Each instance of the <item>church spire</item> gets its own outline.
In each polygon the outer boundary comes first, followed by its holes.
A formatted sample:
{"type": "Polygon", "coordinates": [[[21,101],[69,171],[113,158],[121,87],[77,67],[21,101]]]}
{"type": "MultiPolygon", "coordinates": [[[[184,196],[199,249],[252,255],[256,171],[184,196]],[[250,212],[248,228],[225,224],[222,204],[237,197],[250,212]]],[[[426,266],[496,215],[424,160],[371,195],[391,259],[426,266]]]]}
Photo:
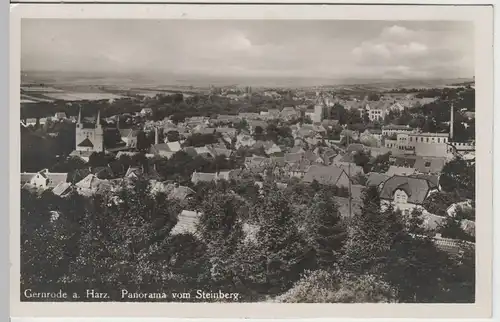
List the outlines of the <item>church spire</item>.
{"type": "Polygon", "coordinates": [[[81,121],[81,106],[79,109],[78,120],[77,124],[78,122],[80,125],[81,121]]]}

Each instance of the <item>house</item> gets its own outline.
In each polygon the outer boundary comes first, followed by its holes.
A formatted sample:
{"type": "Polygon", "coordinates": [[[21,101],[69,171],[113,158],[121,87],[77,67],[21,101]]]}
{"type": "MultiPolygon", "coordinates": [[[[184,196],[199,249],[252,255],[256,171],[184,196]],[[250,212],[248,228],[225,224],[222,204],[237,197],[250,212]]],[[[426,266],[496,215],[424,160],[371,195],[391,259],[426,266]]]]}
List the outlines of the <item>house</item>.
{"type": "Polygon", "coordinates": [[[389,124],[391,125],[383,126],[382,127],[382,135],[388,137],[398,133],[408,133],[413,132],[413,129],[408,126],[410,125],[399,125],[389,124]]]}
{"type": "Polygon", "coordinates": [[[63,182],[67,182],[68,177],[68,173],[52,173],[47,170],[49,169],[44,169],[40,171],[35,173],[21,173],[21,183],[34,187],[42,189],[54,188],[58,185],[63,182]]]}
{"type": "Polygon", "coordinates": [[[90,196],[97,193],[102,193],[106,191],[110,191],[112,187],[110,182],[108,180],[104,180],[98,179],[94,174],[90,174],[80,181],[75,184],[76,190],[79,194],[86,196],[90,196]]]}
{"type": "Polygon", "coordinates": [[[248,121],[251,120],[257,120],[261,118],[261,117],[259,113],[239,113],[238,115],[239,119],[244,119],[248,121]]]}
{"type": "Polygon", "coordinates": [[[129,179],[133,180],[141,178],[143,178],[147,180],[157,180],[157,181],[161,180],[161,176],[157,172],[155,167],[146,167],[142,166],[144,167],[129,167],[126,172],[124,176],[125,179],[129,179]]]}
{"type": "Polygon", "coordinates": [[[219,156],[223,156],[227,158],[228,158],[232,155],[233,151],[225,148],[212,148],[211,150],[211,154],[215,157],[219,156]]]}
{"type": "Polygon", "coordinates": [[[92,169],[91,173],[95,175],[97,178],[102,179],[112,179],[114,176],[112,169],[108,166],[105,167],[97,167],[93,169],[92,169]]]}
{"type": "Polygon", "coordinates": [[[245,158],[245,166],[248,170],[249,169],[264,167],[270,166],[272,164],[272,160],[270,158],[259,156],[254,155],[254,156],[245,158]]]}
{"type": "Polygon", "coordinates": [[[236,137],[237,133],[237,131],[235,128],[223,127],[218,127],[217,129],[216,127],[216,132],[224,135],[225,134],[232,138],[236,137]]]}
{"type": "Polygon", "coordinates": [[[158,193],[162,193],[166,194],[168,199],[184,200],[195,193],[191,188],[185,186],[181,186],[176,183],[175,184],[171,183],[166,183],[154,180],[150,181],[151,193],[154,194],[158,193]]]}
{"type": "Polygon", "coordinates": [[[337,156],[337,152],[335,150],[328,148],[324,150],[321,156],[325,165],[329,165],[333,163],[334,158],[337,156]]]}
{"type": "Polygon", "coordinates": [[[314,180],[321,184],[326,185],[333,185],[339,187],[347,187],[349,184],[349,179],[347,175],[344,170],[339,167],[333,166],[312,165],[308,169],[304,177],[303,181],[310,183],[312,183],[314,180]]]}
{"type": "Polygon", "coordinates": [[[351,179],[354,176],[359,175],[363,175],[364,173],[364,171],[362,167],[357,165],[353,163],[337,163],[336,166],[342,169],[346,172],[346,174],[350,175],[351,179]]]}
{"type": "Polygon", "coordinates": [[[361,143],[367,146],[376,147],[380,147],[382,143],[382,131],[378,129],[366,129],[362,134],[361,132],[359,139],[361,143]]]}
{"type": "Polygon", "coordinates": [[[119,159],[123,156],[133,157],[134,156],[139,154],[139,152],[123,151],[119,151],[116,155],[115,159],[119,159]]]}
{"type": "Polygon", "coordinates": [[[236,138],[237,140],[235,145],[236,149],[240,148],[241,147],[249,147],[253,146],[256,142],[256,141],[251,135],[243,133],[240,133],[236,138]]]}
{"type": "Polygon", "coordinates": [[[415,162],[414,167],[418,172],[426,174],[440,174],[443,168],[446,163],[446,159],[444,158],[418,158],[415,162]]]}
{"type": "Polygon", "coordinates": [[[307,160],[303,159],[301,161],[287,165],[284,170],[287,176],[301,179],[304,178],[309,168],[311,163],[307,160]]]}
{"type": "Polygon", "coordinates": [[[55,119],[58,120],[66,119],[66,113],[64,112],[56,112],[54,116],[55,119]]]}
{"type": "Polygon", "coordinates": [[[323,159],[318,155],[312,151],[308,151],[303,154],[303,158],[306,160],[307,160],[312,164],[316,163],[318,164],[323,163],[323,159]]]}
{"type": "Polygon", "coordinates": [[[137,136],[139,132],[138,130],[130,129],[121,129],[119,130],[121,138],[121,140],[126,143],[126,147],[131,148],[136,148],[137,146],[137,136]]]}
{"type": "Polygon", "coordinates": [[[358,140],[359,138],[359,131],[350,130],[346,129],[345,129],[341,131],[340,136],[340,140],[341,142],[344,138],[349,137],[353,140],[358,140]]]}
{"type": "Polygon", "coordinates": [[[460,208],[469,209],[473,209],[472,201],[470,200],[465,200],[467,201],[458,202],[451,205],[447,208],[446,212],[448,215],[449,216],[453,217],[455,216],[458,209],[460,208]]]}
{"type": "Polygon", "coordinates": [[[193,172],[191,179],[191,181],[193,184],[197,184],[199,182],[209,182],[216,181],[216,173],[206,173],[196,172],[197,171],[193,172]]]}
{"type": "Polygon", "coordinates": [[[272,141],[258,141],[251,147],[255,149],[263,148],[266,154],[269,155],[282,152],[280,147],[275,143],[272,141]]]}
{"type": "Polygon", "coordinates": [[[60,182],[52,191],[52,193],[60,197],[65,197],[69,195],[73,190],[72,184],[69,182],[60,182]]]}
{"type": "Polygon", "coordinates": [[[321,124],[324,128],[328,128],[332,129],[333,128],[339,124],[339,120],[325,119],[323,120],[322,120],[321,124]]]}
{"type": "Polygon", "coordinates": [[[382,155],[384,155],[390,152],[391,152],[391,150],[390,148],[382,147],[370,147],[369,149],[372,157],[376,157],[382,155]]]}
{"type": "Polygon", "coordinates": [[[363,108],[359,109],[361,118],[362,117],[364,117],[365,113],[368,115],[368,119],[372,122],[377,121],[383,121],[388,110],[390,106],[389,102],[382,100],[378,100],[380,101],[374,101],[366,102],[366,104],[363,108]]]}
{"type": "Polygon", "coordinates": [[[270,109],[267,111],[261,111],[260,114],[262,117],[262,118],[270,120],[275,119],[276,119],[279,117],[280,113],[279,109],[270,109]]]}
{"type": "Polygon", "coordinates": [[[267,127],[267,123],[265,121],[259,120],[247,120],[248,125],[249,129],[252,134],[256,133],[256,130],[258,127],[262,129],[262,131],[265,131],[267,127]]]}
{"type": "Polygon", "coordinates": [[[304,153],[297,152],[299,153],[287,153],[284,155],[284,159],[285,163],[291,164],[300,162],[301,161],[304,159],[304,155],[305,151],[304,153]]]}
{"type": "Polygon", "coordinates": [[[228,180],[235,179],[237,176],[238,170],[233,170],[229,171],[222,171],[214,173],[209,173],[193,172],[191,179],[192,184],[196,184],[199,182],[211,182],[221,180],[228,180]]]}
{"type": "Polygon", "coordinates": [[[279,116],[281,120],[288,121],[296,119],[300,117],[300,111],[298,111],[292,106],[287,106],[282,109],[279,116]]]}
{"type": "Polygon", "coordinates": [[[218,115],[217,117],[217,121],[220,123],[232,123],[239,122],[240,118],[238,115],[218,115]]]}
{"type": "Polygon", "coordinates": [[[168,143],[161,143],[159,144],[155,144],[150,147],[149,153],[160,157],[165,157],[169,159],[176,153],[176,151],[172,151],[168,143]]]}
{"type": "Polygon", "coordinates": [[[35,126],[37,122],[37,119],[35,118],[27,118],[24,124],[27,126],[35,126]]]}
{"type": "Polygon", "coordinates": [[[80,169],[77,169],[68,173],[68,177],[67,182],[69,182],[73,184],[73,185],[82,180],[90,174],[91,174],[90,168],[84,168],[80,169]]]}
{"type": "Polygon", "coordinates": [[[431,189],[435,190],[433,189],[441,190],[441,188],[439,184],[439,175],[428,174],[424,174],[416,173],[418,174],[410,175],[410,176],[415,178],[424,179],[428,181],[431,189]]]}
{"type": "Polygon", "coordinates": [[[394,175],[401,176],[409,176],[414,174],[417,172],[416,169],[408,167],[404,167],[391,165],[388,170],[387,169],[386,175],[391,176],[396,176],[394,175]]]}
{"type": "Polygon", "coordinates": [[[151,116],[153,114],[153,110],[150,108],[142,108],[140,112],[140,115],[143,116],[151,116]]]}
{"type": "Polygon", "coordinates": [[[205,146],[201,147],[194,147],[194,149],[196,153],[196,155],[198,155],[202,157],[207,159],[214,158],[215,156],[214,151],[208,146],[205,146]]]}
{"type": "Polygon", "coordinates": [[[200,237],[197,231],[197,227],[201,214],[200,212],[184,210],[177,217],[177,223],[170,232],[170,235],[190,234],[196,237],[200,237]]]}
{"type": "Polygon", "coordinates": [[[355,143],[356,144],[351,144],[347,147],[346,152],[349,154],[363,152],[367,151],[366,150],[365,146],[363,144],[355,143]]]}
{"type": "Polygon", "coordinates": [[[407,103],[400,101],[398,102],[396,102],[389,107],[389,110],[395,110],[402,111],[406,108],[409,107],[407,103]]]}
{"type": "Polygon", "coordinates": [[[380,195],[380,198],[387,204],[388,202],[393,204],[395,208],[400,210],[405,214],[409,214],[414,208],[418,207],[422,209],[421,205],[431,192],[433,191],[427,180],[411,177],[395,175],[384,182],[380,195]]]}
{"type": "Polygon", "coordinates": [[[380,189],[381,189],[383,185],[390,177],[388,175],[375,172],[371,172],[367,174],[367,180],[366,185],[367,187],[374,186],[379,188],[380,189]]]}

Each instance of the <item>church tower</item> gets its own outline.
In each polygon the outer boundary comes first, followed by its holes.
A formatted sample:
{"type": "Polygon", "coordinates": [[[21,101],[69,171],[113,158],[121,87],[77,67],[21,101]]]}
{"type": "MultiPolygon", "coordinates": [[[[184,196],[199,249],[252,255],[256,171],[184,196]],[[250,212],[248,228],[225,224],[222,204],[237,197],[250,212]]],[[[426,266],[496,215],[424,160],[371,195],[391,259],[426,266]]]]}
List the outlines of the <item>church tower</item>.
{"type": "Polygon", "coordinates": [[[313,123],[319,123],[323,120],[324,116],[324,103],[322,95],[319,91],[316,91],[316,99],[314,107],[314,115],[312,119],[313,123]]]}
{"type": "Polygon", "coordinates": [[[87,126],[82,122],[81,109],[80,109],[77,122],[75,131],[76,145],[76,151],[85,152],[104,152],[103,135],[103,131],[102,126],[100,120],[100,111],[98,112],[95,125],[91,127],[87,126]]]}

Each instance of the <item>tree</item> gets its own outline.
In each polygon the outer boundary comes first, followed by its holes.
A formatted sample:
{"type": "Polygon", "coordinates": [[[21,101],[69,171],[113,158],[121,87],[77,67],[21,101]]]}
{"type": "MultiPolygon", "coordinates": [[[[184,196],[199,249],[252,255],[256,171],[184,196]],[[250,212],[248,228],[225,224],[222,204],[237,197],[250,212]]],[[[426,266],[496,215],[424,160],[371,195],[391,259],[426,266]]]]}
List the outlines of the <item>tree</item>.
{"type": "Polygon", "coordinates": [[[217,143],[218,141],[218,134],[214,133],[204,134],[199,133],[195,133],[188,137],[185,141],[183,145],[185,146],[202,147],[211,144],[217,143]]]}
{"type": "Polygon", "coordinates": [[[448,193],[439,191],[431,194],[424,201],[422,205],[426,210],[433,214],[444,217],[448,215],[446,211],[452,204],[460,200],[458,196],[453,193],[448,193]]]}
{"type": "Polygon", "coordinates": [[[396,302],[396,290],[388,283],[373,275],[366,274],[358,275],[351,275],[322,270],[316,270],[318,271],[308,272],[288,291],[277,298],[277,302],[290,303],[383,303],[396,302]]]}
{"type": "Polygon", "coordinates": [[[363,168],[363,171],[366,173],[370,172],[370,156],[369,152],[360,151],[353,153],[353,160],[355,164],[363,168]]]}
{"type": "Polygon", "coordinates": [[[69,157],[62,160],[61,160],[56,163],[51,167],[49,169],[50,172],[68,173],[78,169],[82,169],[87,167],[86,163],[81,158],[77,157],[69,157]]]}
{"type": "Polygon", "coordinates": [[[456,218],[449,216],[447,216],[443,223],[438,226],[438,231],[443,237],[447,238],[465,240],[475,242],[475,237],[470,235],[463,230],[461,223],[461,219],[456,218]]]}
{"type": "Polygon", "coordinates": [[[385,264],[387,253],[393,243],[384,213],[381,209],[380,198],[376,187],[367,187],[363,193],[363,203],[360,214],[355,214],[349,224],[350,228],[348,232],[348,237],[344,249],[345,255],[342,261],[343,266],[347,271],[360,274],[362,272],[380,273],[385,264]]]}
{"type": "Polygon", "coordinates": [[[177,131],[169,131],[168,133],[167,131],[166,137],[168,142],[175,142],[180,140],[179,132],[177,131]]]}
{"type": "Polygon", "coordinates": [[[445,164],[440,177],[440,184],[443,190],[447,192],[453,192],[468,199],[475,199],[475,163],[471,163],[460,158],[457,158],[445,164]]]}
{"type": "Polygon", "coordinates": [[[95,152],[90,155],[87,165],[93,168],[98,167],[105,167],[115,158],[111,157],[113,156],[107,155],[103,152],[95,152]]]}
{"type": "Polygon", "coordinates": [[[239,275],[257,290],[269,294],[278,294],[290,288],[300,277],[301,272],[311,264],[311,251],[293,223],[293,214],[288,200],[279,189],[270,189],[264,193],[264,197],[251,210],[251,215],[259,224],[259,228],[252,246],[254,250],[250,253],[240,252],[241,261],[246,263],[239,271],[239,275]]]}
{"type": "Polygon", "coordinates": [[[346,230],[342,221],[340,213],[332,195],[324,192],[317,193],[312,202],[308,216],[312,221],[309,233],[311,234],[311,244],[315,252],[317,264],[321,268],[330,268],[337,264],[340,258],[346,237],[346,230]]]}
{"type": "Polygon", "coordinates": [[[387,172],[390,166],[390,158],[391,154],[389,151],[388,153],[381,155],[376,156],[370,163],[371,163],[371,167],[370,171],[373,172],[383,173],[387,172]]]}

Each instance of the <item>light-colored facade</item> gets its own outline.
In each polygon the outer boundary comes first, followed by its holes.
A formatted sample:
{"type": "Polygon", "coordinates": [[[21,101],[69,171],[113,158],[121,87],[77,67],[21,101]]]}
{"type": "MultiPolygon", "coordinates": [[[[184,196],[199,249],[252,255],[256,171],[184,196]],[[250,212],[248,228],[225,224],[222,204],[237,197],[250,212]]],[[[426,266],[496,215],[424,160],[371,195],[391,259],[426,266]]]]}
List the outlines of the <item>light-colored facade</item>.
{"type": "Polygon", "coordinates": [[[76,127],[76,151],[97,152],[104,152],[104,141],[102,125],[100,123],[100,110],[98,113],[95,126],[93,127],[89,127],[85,126],[81,121],[81,112],[80,110],[76,127]]]}

